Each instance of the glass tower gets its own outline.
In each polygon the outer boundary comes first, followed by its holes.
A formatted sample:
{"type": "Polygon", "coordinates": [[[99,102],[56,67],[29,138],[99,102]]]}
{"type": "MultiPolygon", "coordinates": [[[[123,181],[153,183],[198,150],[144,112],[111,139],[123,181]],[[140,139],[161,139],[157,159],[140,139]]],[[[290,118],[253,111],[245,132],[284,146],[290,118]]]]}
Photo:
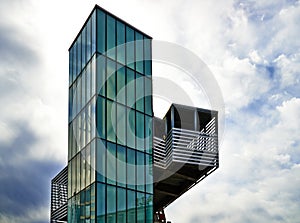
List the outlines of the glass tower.
{"type": "Polygon", "coordinates": [[[152,98],[151,37],[145,34],[96,5],[84,25],[69,49],[69,118],[68,179],[68,222],[73,222],[140,223],[153,222],[153,173],[152,124],[153,113],[152,98]]]}

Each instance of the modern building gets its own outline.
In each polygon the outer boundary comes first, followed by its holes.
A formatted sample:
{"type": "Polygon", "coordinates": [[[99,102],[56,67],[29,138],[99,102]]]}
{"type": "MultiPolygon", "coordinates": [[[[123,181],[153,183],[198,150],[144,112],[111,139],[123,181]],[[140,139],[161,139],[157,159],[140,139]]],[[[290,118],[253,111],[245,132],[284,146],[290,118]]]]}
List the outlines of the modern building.
{"type": "Polygon", "coordinates": [[[218,159],[217,112],[208,110],[173,104],[164,119],[153,118],[152,87],[152,71],[151,44],[152,38],[124,21],[96,5],[69,49],[69,119],[68,166],[57,175],[51,182],[51,222],[101,222],[112,223],[119,222],[142,223],[165,222],[163,209],[194,185],[218,168],[219,163],[218,159]]]}

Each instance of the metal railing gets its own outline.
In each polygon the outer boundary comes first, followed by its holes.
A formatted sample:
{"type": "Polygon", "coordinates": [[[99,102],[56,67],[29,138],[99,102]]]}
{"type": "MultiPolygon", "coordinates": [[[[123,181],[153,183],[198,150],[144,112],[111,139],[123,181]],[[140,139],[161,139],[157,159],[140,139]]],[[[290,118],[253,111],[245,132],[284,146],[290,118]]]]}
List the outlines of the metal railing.
{"type": "Polygon", "coordinates": [[[165,140],[154,136],[153,144],[154,148],[154,165],[162,168],[166,168],[173,162],[177,162],[191,164],[210,166],[218,166],[218,137],[216,133],[214,125],[212,123],[208,123],[209,131],[195,131],[177,128],[172,128],[167,135],[165,140]]]}

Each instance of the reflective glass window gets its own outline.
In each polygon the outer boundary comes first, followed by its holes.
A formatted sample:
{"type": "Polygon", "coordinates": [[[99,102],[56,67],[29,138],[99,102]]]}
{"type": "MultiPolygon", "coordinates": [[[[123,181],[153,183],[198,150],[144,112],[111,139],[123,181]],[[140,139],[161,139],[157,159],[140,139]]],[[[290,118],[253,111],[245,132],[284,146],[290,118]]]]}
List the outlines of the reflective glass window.
{"type": "Polygon", "coordinates": [[[82,96],[82,107],[84,107],[86,103],[86,71],[84,68],[84,72],[83,70],[81,77],[82,85],[81,84],[82,90],[81,88],[82,96]]]}
{"type": "Polygon", "coordinates": [[[136,45],[135,49],[136,57],[136,70],[141,73],[144,73],[144,69],[143,52],[144,51],[143,48],[143,38],[142,34],[141,34],[137,32],[135,33],[136,41],[136,45]]]}
{"type": "Polygon", "coordinates": [[[95,140],[93,140],[90,145],[91,145],[91,158],[90,162],[91,170],[91,183],[95,182],[95,178],[96,164],[95,160],[96,156],[96,152],[95,148],[96,150],[95,140]]]}
{"type": "Polygon", "coordinates": [[[126,110],[125,106],[124,106],[117,104],[117,140],[118,144],[125,145],[126,145],[126,110]]]}
{"type": "Polygon", "coordinates": [[[153,128],[152,121],[152,117],[150,116],[145,115],[144,118],[145,116],[145,151],[148,153],[152,154],[152,126],[153,128]]]}
{"type": "Polygon", "coordinates": [[[96,64],[97,62],[97,66],[96,68],[97,72],[97,76],[95,82],[97,82],[97,93],[103,96],[107,95],[106,94],[105,92],[106,86],[106,61],[105,57],[101,55],[97,55],[96,64]]]}
{"type": "Polygon", "coordinates": [[[128,188],[135,189],[136,181],[136,172],[135,168],[136,164],[136,154],[135,150],[129,149],[127,149],[127,182],[128,188]]]}
{"type": "Polygon", "coordinates": [[[144,61],[145,67],[145,73],[147,76],[151,76],[152,72],[152,68],[151,55],[151,39],[149,39],[145,38],[144,41],[144,57],[145,63],[144,61]]]}
{"type": "Polygon", "coordinates": [[[125,187],[126,185],[126,148],[122,146],[118,145],[117,148],[117,185],[125,187]]]}
{"type": "Polygon", "coordinates": [[[73,60],[72,47],[69,51],[69,86],[72,84],[73,80],[72,71],[73,67],[72,66],[73,60]]]}
{"type": "MultiPolygon", "coordinates": [[[[96,97],[93,97],[91,101],[91,139],[93,139],[96,135],[96,122],[97,124],[96,117],[96,97]]],[[[104,134],[105,132],[105,126],[104,124],[102,131],[104,134]]],[[[103,117],[106,117],[104,116],[106,115],[102,114],[103,117]]],[[[104,119],[106,118],[102,119],[102,120],[106,120],[104,119]]]]}
{"type": "Polygon", "coordinates": [[[108,196],[107,203],[107,223],[116,223],[116,187],[107,185],[107,198],[108,196]]]}
{"type": "Polygon", "coordinates": [[[76,156],[76,187],[75,191],[77,194],[80,190],[80,186],[81,180],[80,182],[81,176],[80,161],[80,157],[81,159],[79,152],[76,156]]]}
{"type": "Polygon", "coordinates": [[[85,184],[86,186],[90,185],[91,181],[91,152],[90,145],[91,144],[87,145],[85,152],[86,168],[86,177],[85,181],[86,180],[85,184]]]}
{"type": "Polygon", "coordinates": [[[105,141],[100,139],[97,139],[96,157],[96,167],[97,181],[101,182],[105,182],[106,170],[106,151],[107,153],[105,141]]]}
{"type": "Polygon", "coordinates": [[[144,223],[145,221],[145,194],[143,193],[137,192],[137,223],[144,223]]]}
{"type": "Polygon", "coordinates": [[[117,213],[118,223],[126,223],[126,190],[122,188],[117,188],[117,207],[118,215],[117,213]]]}
{"type": "Polygon", "coordinates": [[[109,59],[107,59],[107,97],[113,100],[115,100],[116,92],[116,63],[113,61],[109,59]]]}
{"type": "Polygon", "coordinates": [[[129,190],[127,190],[127,222],[134,223],[136,222],[136,195],[135,191],[129,190]]]}
{"type": "Polygon", "coordinates": [[[92,38],[91,42],[92,40],[91,45],[92,43],[91,48],[91,55],[93,55],[95,53],[96,49],[96,11],[94,11],[91,18],[91,38],[92,38]]]}
{"type": "Polygon", "coordinates": [[[91,96],[93,96],[96,92],[95,88],[96,90],[96,56],[94,56],[92,60],[91,67],[91,96]]]}
{"type": "Polygon", "coordinates": [[[78,38],[77,41],[78,45],[77,46],[77,63],[78,67],[77,71],[77,75],[80,74],[80,73],[82,69],[82,33],[81,33],[78,38]]]}
{"type": "Polygon", "coordinates": [[[86,28],[86,61],[90,61],[89,60],[91,57],[91,18],[90,18],[87,23],[86,28]]]}
{"type": "Polygon", "coordinates": [[[107,182],[111,184],[116,184],[116,149],[116,144],[108,142],[107,143],[107,170],[106,174],[107,178],[107,182]]]}
{"type": "Polygon", "coordinates": [[[105,184],[99,183],[97,183],[97,216],[97,222],[105,223],[105,211],[106,207],[105,203],[106,197],[106,193],[105,184]]]}
{"type": "Polygon", "coordinates": [[[142,112],[144,112],[144,81],[145,78],[141,75],[137,73],[136,74],[136,109],[142,112]]]}
{"type": "Polygon", "coordinates": [[[106,99],[107,103],[106,115],[107,127],[107,140],[114,142],[116,142],[116,104],[111,101],[107,100],[106,99]]]}
{"type": "Polygon", "coordinates": [[[123,104],[126,104],[125,99],[125,92],[126,94],[125,85],[125,67],[119,65],[117,71],[117,101],[123,104]]]}
{"type": "Polygon", "coordinates": [[[83,69],[87,61],[86,54],[87,47],[86,42],[86,27],[87,29],[86,25],[82,31],[81,35],[82,39],[81,38],[82,43],[81,41],[82,51],[81,51],[82,53],[82,63],[81,65],[82,69],[83,69]]]}
{"type": "Polygon", "coordinates": [[[135,111],[132,109],[127,109],[127,116],[126,114],[127,122],[127,146],[133,148],[135,148],[135,141],[136,137],[135,130],[136,125],[135,124],[135,111]]]}
{"type": "Polygon", "coordinates": [[[132,70],[128,68],[126,70],[126,77],[127,75],[126,83],[127,101],[127,106],[130,107],[135,108],[135,72],[132,70]]]}
{"type": "Polygon", "coordinates": [[[106,49],[105,50],[106,41],[106,37],[105,33],[106,27],[106,16],[102,11],[98,10],[97,11],[97,51],[101,53],[105,53],[106,49]]]}
{"type": "Polygon", "coordinates": [[[85,101],[89,101],[91,97],[91,64],[90,62],[86,68],[86,98],[87,100],[85,101]]]}
{"type": "Polygon", "coordinates": [[[152,116],[152,80],[148,78],[144,78],[145,82],[145,113],[152,116]]]}
{"type": "Polygon", "coordinates": [[[126,65],[133,69],[136,67],[134,67],[135,55],[135,50],[134,35],[134,30],[131,28],[127,26],[126,27],[126,65]]]}
{"type": "Polygon", "coordinates": [[[125,64],[125,32],[125,26],[122,22],[118,21],[117,22],[117,54],[117,59],[119,63],[125,64]]]}
{"type": "Polygon", "coordinates": [[[106,131],[105,127],[106,121],[106,106],[105,99],[101,97],[98,97],[97,100],[97,104],[96,121],[97,125],[96,127],[97,131],[97,135],[101,138],[106,138],[106,131]]]}
{"type": "Polygon", "coordinates": [[[86,154],[85,156],[86,149],[83,149],[80,154],[81,162],[81,185],[80,190],[84,189],[86,186],[86,180],[85,182],[86,176],[86,154]]]}
{"type": "Polygon", "coordinates": [[[151,193],[153,193],[153,164],[152,155],[150,155],[146,154],[145,157],[146,161],[145,166],[146,166],[145,171],[146,189],[146,192],[151,193]]]}
{"type": "Polygon", "coordinates": [[[153,223],[153,195],[147,194],[146,195],[146,223],[153,223]]]}
{"type": "Polygon", "coordinates": [[[136,157],[137,163],[136,169],[137,173],[137,189],[141,191],[145,191],[145,161],[144,153],[140,152],[137,152],[137,159],[136,157]]]}
{"type": "Polygon", "coordinates": [[[142,113],[138,112],[136,112],[136,137],[137,135],[136,142],[137,143],[136,146],[138,150],[144,151],[144,132],[145,128],[144,119],[144,115],[142,113]]]}
{"type": "Polygon", "coordinates": [[[114,18],[108,15],[107,16],[107,50],[107,56],[113,59],[115,59],[115,54],[116,48],[115,50],[116,42],[116,37],[115,26],[116,22],[114,18]]]}

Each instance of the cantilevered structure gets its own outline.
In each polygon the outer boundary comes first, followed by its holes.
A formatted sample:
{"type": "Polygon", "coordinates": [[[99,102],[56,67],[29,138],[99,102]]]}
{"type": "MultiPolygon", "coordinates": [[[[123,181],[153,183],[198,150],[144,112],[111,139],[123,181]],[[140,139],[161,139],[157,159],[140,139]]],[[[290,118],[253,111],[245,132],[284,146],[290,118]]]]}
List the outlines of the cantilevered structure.
{"type": "Polygon", "coordinates": [[[152,79],[152,38],[124,21],[96,5],[69,49],[69,121],[68,166],[63,170],[52,180],[51,201],[51,222],[101,222],[110,223],[119,222],[142,223],[165,222],[163,209],[212,172],[217,169],[219,164],[218,153],[218,119],[217,112],[173,103],[163,119],[153,118],[152,79]]]}

